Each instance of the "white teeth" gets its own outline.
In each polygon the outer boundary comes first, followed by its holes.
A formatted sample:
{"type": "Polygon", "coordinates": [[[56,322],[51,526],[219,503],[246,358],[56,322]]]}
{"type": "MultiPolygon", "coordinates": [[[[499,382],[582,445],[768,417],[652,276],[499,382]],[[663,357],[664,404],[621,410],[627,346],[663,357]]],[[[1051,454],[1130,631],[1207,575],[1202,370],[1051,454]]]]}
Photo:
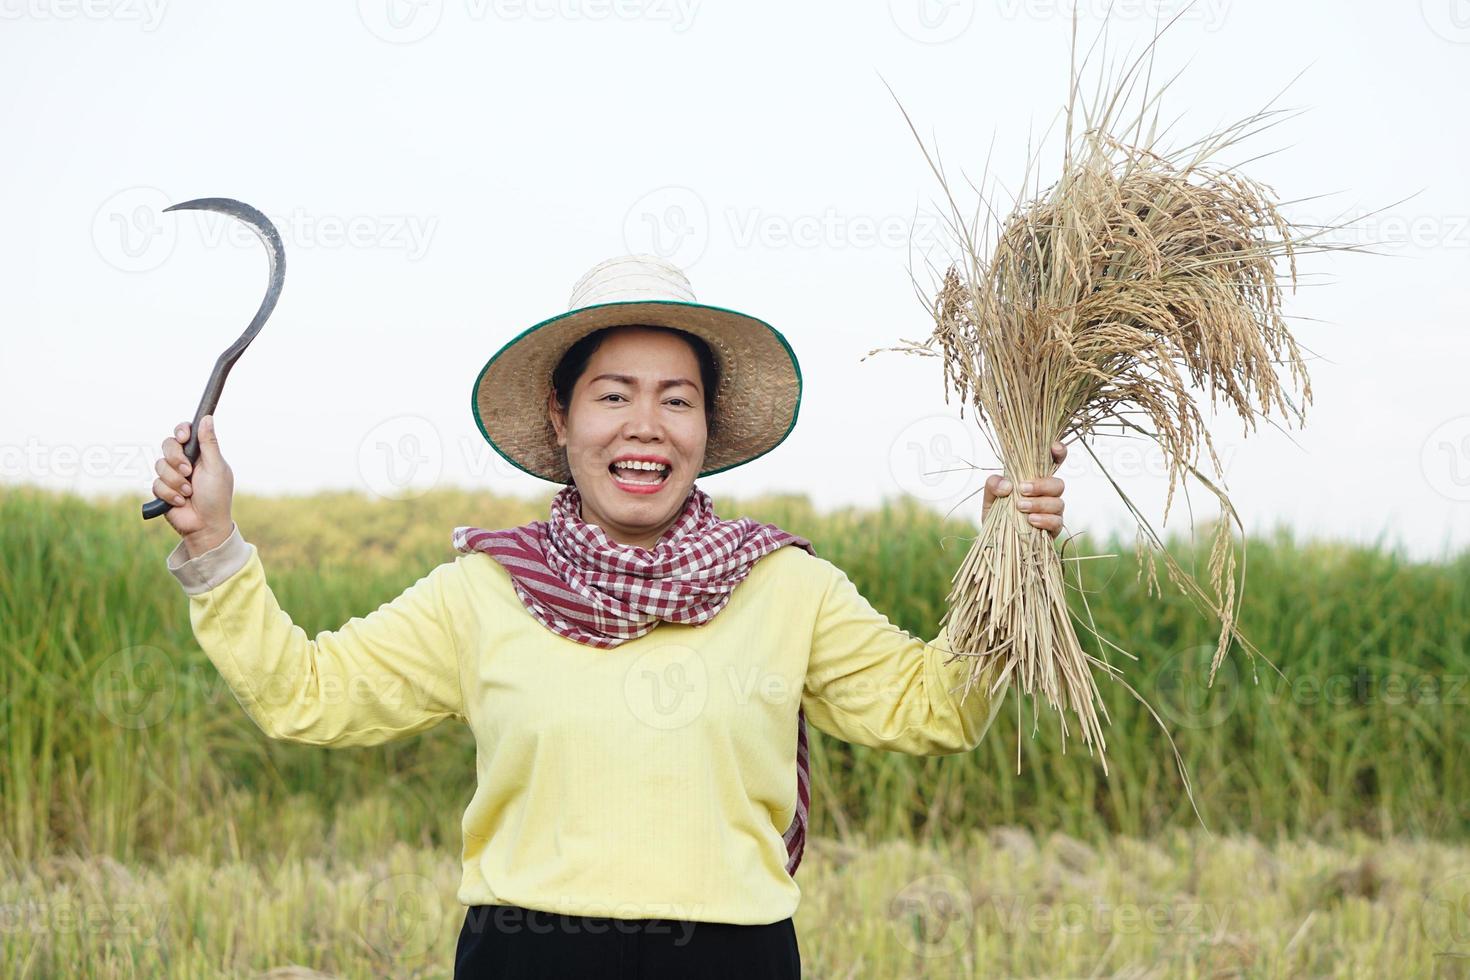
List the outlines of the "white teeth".
{"type": "Polygon", "coordinates": [[[619,476],[625,482],[652,485],[660,482],[668,468],[662,464],[644,461],[626,461],[615,464],[612,468],[615,473],[628,474],[635,472],[650,474],[633,479],[626,476],[619,476]]]}

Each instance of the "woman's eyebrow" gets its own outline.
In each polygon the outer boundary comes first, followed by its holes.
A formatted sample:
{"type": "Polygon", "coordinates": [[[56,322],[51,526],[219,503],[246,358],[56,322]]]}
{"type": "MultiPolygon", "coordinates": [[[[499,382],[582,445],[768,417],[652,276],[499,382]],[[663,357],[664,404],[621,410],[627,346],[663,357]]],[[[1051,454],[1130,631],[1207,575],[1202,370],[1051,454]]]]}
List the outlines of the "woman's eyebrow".
{"type": "MultiPolygon", "coordinates": [[[[592,378],[593,382],[606,379],[623,383],[636,388],[639,384],[638,379],[631,376],[609,373],[605,373],[592,378]]],[[[675,379],[664,379],[658,383],[658,389],[662,390],[681,385],[698,388],[693,382],[682,378],[675,379]]]]}

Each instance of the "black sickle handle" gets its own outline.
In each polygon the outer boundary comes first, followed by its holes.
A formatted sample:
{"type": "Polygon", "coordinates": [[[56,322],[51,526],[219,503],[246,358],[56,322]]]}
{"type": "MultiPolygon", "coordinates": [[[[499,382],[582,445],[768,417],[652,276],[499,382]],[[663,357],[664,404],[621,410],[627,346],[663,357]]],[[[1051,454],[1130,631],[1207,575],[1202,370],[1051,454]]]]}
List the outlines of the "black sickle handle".
{"type": "MultiPolygon", "coordinates": [[[[190,427],[189,437],[183,448],[183,452],[193,470],[200,454],[198,433],[200,421],[203,417],[214,412],[226,377],[233,363],[233,359],[227,360],[223,356],[217,361],[190,427]]],[[[147,520],[160,516],[175,505],[168,501],[156,497],[142,506],[142,518],[147,520]]]]}
{"type": "MultiPolygon", "coordinates": [[[[189,439],[183,448],[191,468],[196,468],[199,455],[198,431],[201,418],[214,413],[226,378],[235,362],[258,333],[276,305],[283,283],[285,263],[284,249],[278,232],[266,216],[251,206],[230,198],[201,198],[170,206],[164,210],[208,210],[229,215],[243,222],[252,229],[265,245],[269,261],[269,281],[266,295],[247,329],[217,360],[190,427],[189,439]]],[[[148,520],[163,514],[175,505],[163,499],[156,498],[142,506],[142,518],[148,520]]]]}

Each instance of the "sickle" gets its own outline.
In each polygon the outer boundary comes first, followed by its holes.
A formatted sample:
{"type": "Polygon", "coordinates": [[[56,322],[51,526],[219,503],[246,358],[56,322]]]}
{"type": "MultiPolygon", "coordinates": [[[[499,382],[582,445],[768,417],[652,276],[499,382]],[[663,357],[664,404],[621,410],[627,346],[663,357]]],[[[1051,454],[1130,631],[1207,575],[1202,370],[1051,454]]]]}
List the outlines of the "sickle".
{"type": "MultiPolygon", "coordinates": [[[[253,230],[266,247],[269,261],[269,281],[267,291],[257,312],[244,332],[217,360],[191,424],[189,438],[184,448],[184,453],[192,468],[197,462],[199,453],[198,430],[201,418],[214,412],[226,378],[234,363],[257,335],[275,307],[283,284],[285,260],[283,244],[276,229],[264,214],[243,202],[227,198],[201,198],[173,205],[163,210],[205,210],[229,215],[243,222],[253,230]]],[[[147,520],[162,514],[174,505],[167,501],[156,498],[142,506],[142,519],[147,520]]]]}

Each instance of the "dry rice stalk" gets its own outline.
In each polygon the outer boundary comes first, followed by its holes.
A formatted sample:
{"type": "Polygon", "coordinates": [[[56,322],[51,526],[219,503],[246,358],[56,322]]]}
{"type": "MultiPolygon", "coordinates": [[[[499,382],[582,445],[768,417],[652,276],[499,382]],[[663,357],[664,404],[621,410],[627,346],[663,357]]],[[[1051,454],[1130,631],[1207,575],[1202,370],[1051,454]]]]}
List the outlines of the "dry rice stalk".
{"type": "MultiPolygon", "coordinates": [[[[1049,446],[1062,439],[1088,444],[1107,425],[1137,432],[1156,443],[1170,468],[1165,520],[1176,488],[1191,474],[1220,499],[1222,511],[1211,549],[1208,592],[1178,565],[1122,489],[1118,489],[1140,525],[1140,575],[1146,554],[1151,590],[1157,585],[1152,554],[1162,555],[1172,584],[1222,624],[1210,681],[1235,637],[1253,656],[1259,653],[1237,630],[1237,566],[1231,522],[1239,523],[1220,480],[1210,480],[1197,468],[1203,449],[1218,479],[1222,469],[1192,388],[1235,410],[1249,430],[1274,411],[1299,422],[1311,392],[1303,359],[1283,319],[1277,265],[1283,259],[1294,289],[1298,251],[1353,249],[1311,242],[1325,232],[1303,235],[1281,216],[1272,189],[1212,160],[1282,111],[1268,108],[1183,147],[1167,150],[1160,145],[1156,104],[1167,82],[1127,122],[1121,118],[1143,57],[1089,105],[1079,95],[1073,22],[1073,63],[1062,174],[1056,182],[1019,203],[1004,221],[984,223],[996,235],[989,250],[977,242],[980,220],[966,221],[939,166],[929,157],[952,211],[948,221],[963,254],[946,272],[931,304],[934,332],[924,343],[882,349],[943,356],[946,385],[973,407],[1013,486],[1054,473],[1049,446]],[[1074,114],[1085,122],[1073,137],[1074,114]]],[[[945,618],[951,649],[974,660],[966,691],[983,682],[995,692],[1013,675],[1024,695],[1040,694],[1060,713],[1064,752],[1068,712],[1075,714],[1085,744],[1107,765],[1103,722],[1108,718],[1092,669],[1120,678],[1103,647],[1124,652],[1079,618],[1099,644],[1099,657],[1084,651],[1068,610],[1062,560],[1047,533],[1031,526],[1016,506],[992,506],[954,581],[945,618]]],[[[1029,149],[1024,187],[1036,176],[1036,157],[1029,149]]]]}

